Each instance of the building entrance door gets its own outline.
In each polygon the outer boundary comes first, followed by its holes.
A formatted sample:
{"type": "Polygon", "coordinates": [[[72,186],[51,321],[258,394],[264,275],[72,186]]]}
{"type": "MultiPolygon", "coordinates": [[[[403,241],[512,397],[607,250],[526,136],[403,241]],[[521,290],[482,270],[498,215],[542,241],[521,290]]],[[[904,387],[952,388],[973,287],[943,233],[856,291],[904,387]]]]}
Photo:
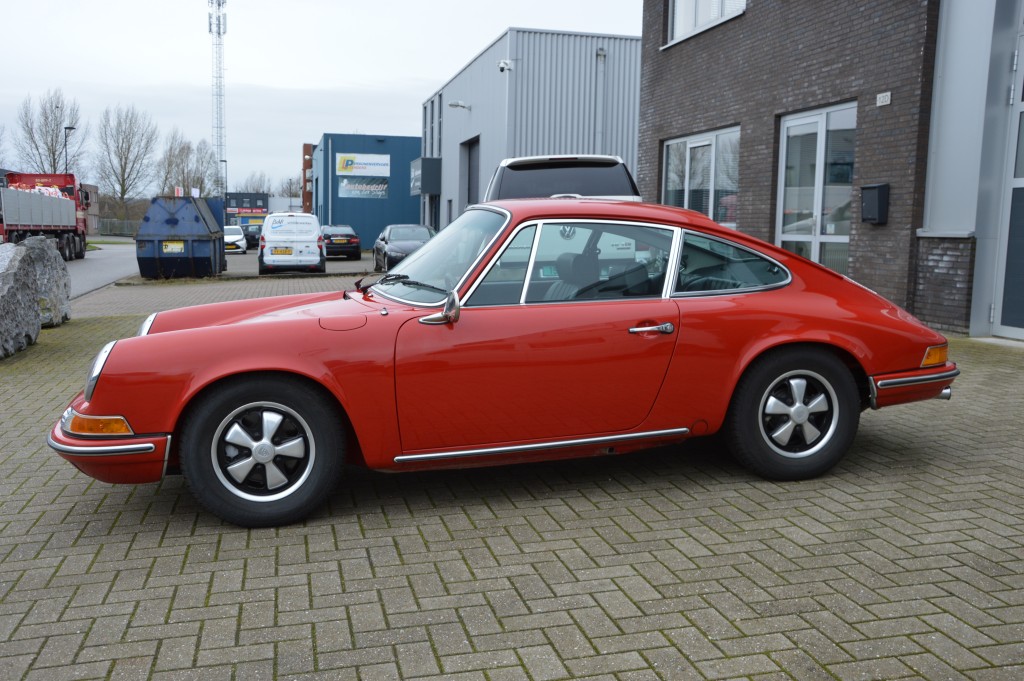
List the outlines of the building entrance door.
{"type": "Polygon", "coordinates": [[[786,117],[782,121],[776,228],[776,243],[782,247],[844,274],[848,271],[852,189],[856,125],[856,103],[851,103],[813,112],[786,117]]]}
{"type": "MultiPolygon", "coordinates": [[[[1024,69],[1019,69],[1014,75],[1014,90],[1016,94],[1011,117],[1010,145],[1008,181],[1003,213],[1004,217],[999,243],[1005,243],[1005,248],[1000,248],[1000,261],[998,265],[997,286],[993,332],[997,335],[1024,340],[1024,264],[1024,101],[1024,69]]],[[[1018,38],[1018,55],[1024,54],[1024,35],[1018,38]]]]}

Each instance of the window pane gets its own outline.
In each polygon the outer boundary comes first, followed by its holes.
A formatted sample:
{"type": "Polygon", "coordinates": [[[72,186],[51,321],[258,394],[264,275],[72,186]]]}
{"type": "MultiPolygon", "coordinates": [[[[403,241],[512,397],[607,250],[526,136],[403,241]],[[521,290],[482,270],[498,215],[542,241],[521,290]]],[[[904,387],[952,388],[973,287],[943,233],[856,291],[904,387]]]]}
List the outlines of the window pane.
{"type": "Polygon", "coordinates": [[[514,239],[465,304],[470,306],[519,304],[529,262],[530,254],[536,228],[532,226],[521,231],[514,239]]]}
{"type": "Polygon", "coordinates": [[[708,23],[720,17],[720,10],[721,0],[696,0],[697,9],[696,24],[698,27],[708,23]]]}
{"type": "Polygon", "coordinates": [[[694,31],[695,6],[694,5],[695,0],[676,0],[673,2],[672,25],[672,30],[671,39],[677,39],[685,36],[694,31]]]}
{"type": "MultiPolygon", "coordinates": [[[[593,261],[580,259],[577,263],[576,258],[568,256],[581,256],[593,232],[589,227],[571,223],[562,224],[548,223],[543,225],[527,294],[527,302],[538,302],[556,300],[565,300],[571,297],[569,286],[555,287],[560,281],[568,284],[570,279],[577,274],[581,277],[589,273],[583,271],[585,265],[589,264],[594,272],[597,270],[596,253],[593,261]],[[578,264],[575,272],[573,269],[572,264],[578,264]]],[[[595,273],[591,281],[597,278],[595,273]]]]}
{"type": "Polygon", "coordinates": [[[691,147],[689,151],[689,179],[687,207],[691,209],[710,216],[710,205],[709,196],[711,177],[711,145],[706,144],[699,146],[691,147]]]}
{"type": "Polygon", "coordinates": [[[715,212],[714,219],[718,222],[735,227],[738,199],[739,147],[739,130],[718,135],[716,139],[715,160],[715,212]]]}
{"type": "Polygon", "coordinates": [[[812,234],[814,225],[814,197],[818,127],[815,122],[787,127],[782,226],[783,234],[812,234]]]}
{"type": "Polygon", "coordinates": [[[807,259],[811,259],[811,255],[812,243],[809,241],[789,241],[785,240],[780,243],[782,248],[807,259]]]}
{"type": "Polygon", "coordinates": [[[787,279],[788,273],[779,265],[752,252],[721,241],[690,233],[685,238],[676,287],[676,293],[686,293],[756,288],[782,283],[787,279]]]}
{"type": "Polygon", "coordinates": [[[823,242],[820,245],[820,263],[825,266],[839,273],[844,275],[848,273],[849,243],[823,242]]]}
{"type": "Polygon", "coordinates": [[[1020,178],[1024,177],[1024,112],[1022,112],[1019,121],[1015,169],[1014,178],[1020,178]]]}
{"type": "Polygon", "coordinates": [[[687,146],[685,142],[678,142],[665,145],[665,185],[662,198],[662,203],[680,208],[685,207],[686,163],[686,150],[687,146]]]}
{"type": "Polygon", "coordinates": [[[829,113],[827,119],[827,125],[825,155],[825,170],[821,230],[822,235],[850,235],[851,215],[850,211],[853,189],[853,175],[856,123],[856,110],[851,108],[829,113]]]}

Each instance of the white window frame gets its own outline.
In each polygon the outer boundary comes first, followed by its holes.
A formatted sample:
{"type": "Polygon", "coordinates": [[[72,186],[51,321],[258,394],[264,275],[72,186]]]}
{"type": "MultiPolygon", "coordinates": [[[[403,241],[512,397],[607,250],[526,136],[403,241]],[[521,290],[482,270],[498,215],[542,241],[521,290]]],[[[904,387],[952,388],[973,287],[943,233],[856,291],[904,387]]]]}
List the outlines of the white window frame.
{"type": "MultiPolygon", "coordinates": [[[[662,154],[663,179],[661,185],[661,202],[667,204],[666,197],[667,190],[669,161],[669,148],[674,145],[684,145],[685,171],[686,184],[682,189],[684,197],[684,208],[689,208],[689,186],[692,176],[690,165],[690,149],[707,145],[711,147],[710,184],[708,191],[711,198],[709,205],[711,212],[710,219],[715,220],[714,209],[714,199],[717,182],[717,166],[719,158],[718,141],[721,136],[734,133],[740,135],[741,131],[740,126],[735,126],[684,137],[674,138],[663,143],[662,154]]],[[[735,229],[738,224],[734,221],[721,221],[721,225],[735,229]]],[[[737,195],[740,189],[737,185],[737,195]]]]}
{"type": "Polygon", "coordinates": [[[742,0],[743,7],[726,15],[726,8],[728,0],[669,0],[667,16],[668,28],[667,43],[665,47],[670,46],[714,27],[744,13],[746,9],[746,0],[742,0]],[[696,17],[698,6],[701,2],[709,3],[717,7],[718,17],[698,25],[696,17]],[[677,16],[681,13],[688,13],[694,16],[694,27],[686,33],[676,34],[677,16]]]}

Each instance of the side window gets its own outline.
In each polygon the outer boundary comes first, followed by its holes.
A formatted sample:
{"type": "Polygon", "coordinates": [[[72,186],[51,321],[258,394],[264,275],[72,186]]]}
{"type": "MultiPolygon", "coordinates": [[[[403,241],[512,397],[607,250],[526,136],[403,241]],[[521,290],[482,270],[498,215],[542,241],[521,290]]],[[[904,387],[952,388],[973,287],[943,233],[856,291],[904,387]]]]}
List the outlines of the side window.
{"type": "Polygon", "coordinates": [[[545,223],[542,227],[537,253],[527,292],[527,302],[557,302],[573,300],[601,300],[634,297],[656,297],[662,294],[668,254],[672,241],[672,231],[664,228],[617,224],[545,223]]]}
{"type": "Polygon", "coordinates": [[[466,302],[467,307],[491,305],[514,305],[520,302],[529,264],[536,227],[531,226],[518,233],[466,302]]]}
{"type": "Polygon", "coordinates": [[[684,241],[675,289],[675,293],[703,293],[715,291],[727,291],[766,287],[785,283],[789,277],[788,272],[778,264],[756,253],[722,241],[687,232],[684,241]]]}

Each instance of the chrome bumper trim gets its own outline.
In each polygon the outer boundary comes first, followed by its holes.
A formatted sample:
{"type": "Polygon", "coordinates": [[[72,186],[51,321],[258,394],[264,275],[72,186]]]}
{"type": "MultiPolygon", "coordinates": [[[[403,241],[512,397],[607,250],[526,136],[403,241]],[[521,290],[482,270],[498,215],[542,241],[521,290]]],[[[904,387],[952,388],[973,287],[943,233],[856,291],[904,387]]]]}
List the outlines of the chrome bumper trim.
{"type": "Polygon", "coordinates": [[[960,375],[960,369],[956,369],[940,374],[935,374],[919,377],[910,377],[895,379],[882,380],[877,382],[878,389],[883,389],[911,385],[924,384],[952,379],[960,375]]]}
{"type": "Polygon", "coordinates": [[[54,441],[52,435],[48,435],[47,442],[50,447],[56,451],[76,455],[95,456],[118,455],[143,453],[147,453],[155,451],[156,447],[151,443],[126,445],[120,445],[101,447],[87,447],[67,445],[60,444],[54,441]]]}
{"type": "Polygon", "coordinates": [[[620,442],[677,435],[681,436],[690,433],[688,428],[673,429],[624,435],[607,436],[522,445],[507,447],[499,447],[469,450],[398,456],[392,460],[396,463],[439,460],[526,452],[616,442],[620,442]]]}

